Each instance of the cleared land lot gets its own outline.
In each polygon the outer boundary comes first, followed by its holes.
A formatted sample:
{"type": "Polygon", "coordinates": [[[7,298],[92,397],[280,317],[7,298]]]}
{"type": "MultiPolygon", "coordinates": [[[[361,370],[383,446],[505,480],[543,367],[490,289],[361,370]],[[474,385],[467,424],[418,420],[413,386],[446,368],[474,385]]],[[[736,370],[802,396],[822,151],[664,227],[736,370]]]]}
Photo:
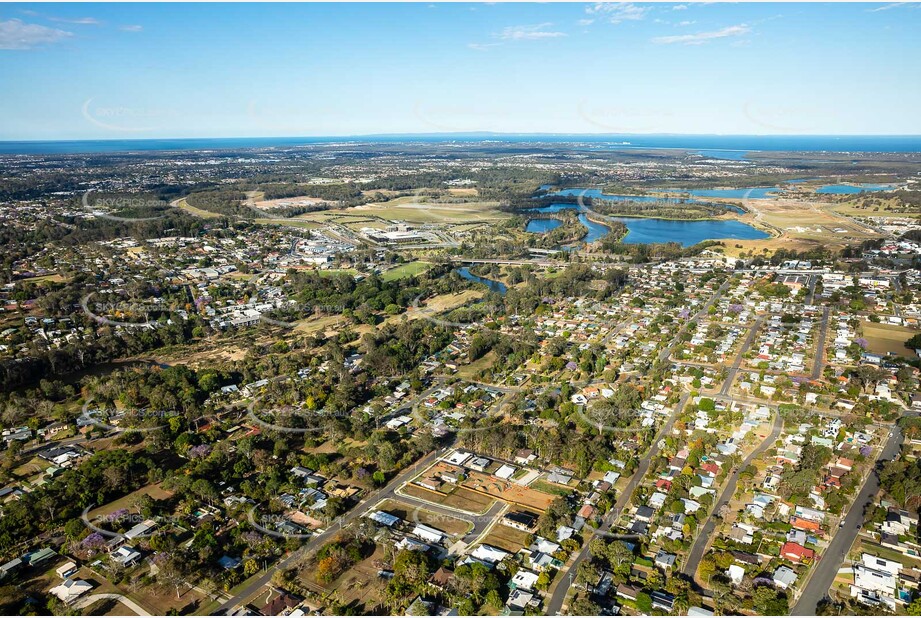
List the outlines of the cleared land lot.
{"type": "Polygon", "coordinates": [[[335,597],[344,605],[356,604],[355,607],[365,610],[359,613],[378,614],[385,613],[381,605],[387,581],[378,576],[378,572],[389,564],[387,553],[381,545],[375,545],[374,553],[351,566],[338,578],[328,585],[318,582],[314,577],[316,569],[299,569],[299,582],[310,590],[324,598],[335,592],[335,597]]]}
{"type": "Polygon", "coordinates": [[[487,512],[495,502],[494,499],[458,486],[447,486],[444,492],[436,492],[411,483],[402,489],[404,494],[447,507],[457,509],[474,514],[481,514],[487,512]]]}
{"type": "Polygon", "coordinates": [[[885,354],[891,352],[898,355],[916,359],[916,354],[904,345],[907,340],[921,331],[897,325],[879,324],[868,322],[862,322],[864,337],[868,342],[868,351],[879,354],[885,354]]]}
{"type": "Polygon", "coordinates": [[[818,198],[814,201],[787,199],[727,200],[737,202],[742,201],[750,213],[739,217],[740,221],[771,231],[777,236],[762,240],[741,240],[725,239],[727,255],[736,255],[740,252],[786,249],[802,251],[821,246],[827,246],[836,249],[878,236],[874,232],[835,212],[833,204],[818,198]]]}
{"type": "Polygon", "coordinates": [[[120,509],[126,509],[131,510],[137,499],[144,495],[148,495],[155,500],[162,500],[171,497],[173,493],[163,489],[157,484],[152,484],[141,488],[119,499],[92,510],[87,514],[90,519],[110,514],[120,509]]]}
{"type": "Polygon", "coordinates": [[[504,220],[511,216],[498,210],[499,203],[486,201],[440,202],[433,198],[422,196],[403,196],[388,200],[347,208],[300,215],[297,220],[320,222],[331,221],[346,225],[361,223],[366,227],[378,227],[371,222],[375,218],[387,221],[401,221],[420,224],[431,223],[465,223],[504,220]]]}
{"type": "Polygon", "coordinates": [[[510,552],[515,553],[526,546],[527,540],[530,535],[529,533],[521,530],[500,524],[497,524],[491,529],[486,537],[482,539],[482,543],[500,548],[510,552]]]}
{"type": "Polygon", "coordinates": [[[377,508],[394,515],[412,524],[419,523],[433,527],[452,536],[464,535],[473,527],[471,523],[462,519],[432,512],[422,507],[416,507],[397,500],[387,499],[377,508]]]}

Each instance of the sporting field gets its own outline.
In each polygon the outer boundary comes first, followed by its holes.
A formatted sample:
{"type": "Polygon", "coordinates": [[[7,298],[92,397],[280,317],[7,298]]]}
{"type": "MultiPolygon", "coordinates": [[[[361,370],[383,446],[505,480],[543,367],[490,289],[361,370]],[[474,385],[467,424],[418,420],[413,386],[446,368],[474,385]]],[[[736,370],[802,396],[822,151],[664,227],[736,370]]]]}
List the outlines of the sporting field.
{"type": "Polygon", "coordinates": [[[380,278],[384,281],[392,281],[415,276],[424,272],[431,268],[431,264],[426,262],[417,261],[400,265],[392,269],[385,272],[380,278]]]}

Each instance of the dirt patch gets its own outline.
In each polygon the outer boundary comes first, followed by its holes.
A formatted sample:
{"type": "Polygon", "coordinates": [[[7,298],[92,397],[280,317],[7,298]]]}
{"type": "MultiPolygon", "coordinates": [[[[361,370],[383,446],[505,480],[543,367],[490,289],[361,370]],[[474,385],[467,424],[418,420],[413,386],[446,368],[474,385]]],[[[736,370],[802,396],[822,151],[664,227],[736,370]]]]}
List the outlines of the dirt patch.
{"type": "Polygon", "coordinates": [[[526,546],[528,538],[530,534],[521,530],[500,524],[493,527],[488,534],[482,541],[482,543],[503,549],[512,553],[516,553],[521,549],[526,546]]]}
{"type": "Polygon", "coordinates": [[[869,351],[878,354],[885,354],[890,353],[911,358],[918,357],[915,353],[904,345],[907,340],[920,332],[903,326],[868,322],[863,322],[862,325],[864,337],[867,341],[869,351]]]}

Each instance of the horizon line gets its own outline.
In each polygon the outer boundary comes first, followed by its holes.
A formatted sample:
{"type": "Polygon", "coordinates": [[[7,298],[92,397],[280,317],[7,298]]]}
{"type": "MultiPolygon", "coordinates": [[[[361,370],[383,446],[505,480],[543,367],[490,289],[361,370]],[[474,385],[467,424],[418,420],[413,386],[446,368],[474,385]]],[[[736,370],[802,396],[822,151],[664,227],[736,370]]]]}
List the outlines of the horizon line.
{"type": "Polygon", "coordinates": [[[542,136],[563,137],[728,137],[785,138],[921,138],[921,133],[776,133],[679,133],[671,132],[649,133],[595,133],[573,132],[506,132],[484,131],[465,131],[463,132],[418,132],[396,133],[374,133],[331,135],[248,135],[175,137],[134,137],[100,138],[96,137],[51,139],[0,139],[0,144],[22,144],[92,142],[131,142],[168,140],[175,141],[249,139],[363,139],[405,137],[495,136],[538,137],[542,136]]]}

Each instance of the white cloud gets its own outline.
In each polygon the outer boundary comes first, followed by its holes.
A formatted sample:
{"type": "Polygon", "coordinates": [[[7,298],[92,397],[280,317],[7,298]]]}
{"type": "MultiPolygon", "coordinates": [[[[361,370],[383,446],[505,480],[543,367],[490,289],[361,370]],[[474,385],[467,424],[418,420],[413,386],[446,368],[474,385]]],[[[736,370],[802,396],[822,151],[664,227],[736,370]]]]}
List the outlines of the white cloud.
{"type": "Polygon", "coordinates": [[[577,22],[579,26],[586,26],[590,25],[596,21],[593,19],[581,19],[577,22]]]}
{"type": "Polygon", "coordinates": [[[909,4],[910,3],[904,2],[895,2],[897,3],[892,3],[885,5],[880,6],[872,9],[868,9],[869,12],[877,12],[891,9],[895,8],[909,4]]]}
{"type": "Polygon", "coordinates": [[[682,27],[694,24],[697,21],[692,21],[686,20],[678,23],[677,25],[682,27]]]}
{"type": "Polygon", "coordinates": [[[44,44],[54,43],[73,36],[72,33],[35,24],[27,24],[18,19],[11,19],[6,21],[0,21],[0,50],[26,50],[44,44]]]}
{"type": "Polygon", "coordinates": [[[679,10],[685,10],[688,8],[687,5],[681,4],[672,7],[672,10],[678,11],[679,10]]]}
{"type": "Polygon", "coordinates": [[[76,18],[72,19],[62,18],[51,18],[50,20],[54,22],[71,24],[78,25],[101,25],[101,22],[95,18],[89,17],[84,17],[82,18],[76,18]]]}
{"type": "Polygon", "coordinates": [[[600,2],[586,8],[586,12],[589,14],[603,15],[609,22],[616,24],[625,21],[636,21],[644,19],[646,15],[652,8],[651,6],[640,6],[627,2],[600,2]]]}
{"type": "Polygon", "coordinates": [[[479,51],[485,51],[491,48],[501,45],[500,43],[469,43],[468,46],[471,49],[479,51]]]}
{"type": "Polygon", "coordinates": [[[143,30],[143,26],[139,25],[124,25],[119,27],[119,30],[127,32],[139,32],[143,30]]]}
{"type": "Polygon", "coordinates": [[[710,40],[745,35],[751,31],[750,27],[745,24],[738,24],[740,25],[731,26],[715,31],[705,32],[683,35],[666,36],[653,38],[652,42],[658,44],[673,44],[677,43],[689,45],[702,44],[710,40]]]}
{"type": "Polygon", "coordinates": [[[522,40],[536,40],[550,38],[564,37],[567,34],[557,31],[548,31],[547,29],[554,25],[549,22],[541,24],[520,26],[513,26],[507,27],[499,34],[498,38],[505,40],[519,41],[522,40]]]}

